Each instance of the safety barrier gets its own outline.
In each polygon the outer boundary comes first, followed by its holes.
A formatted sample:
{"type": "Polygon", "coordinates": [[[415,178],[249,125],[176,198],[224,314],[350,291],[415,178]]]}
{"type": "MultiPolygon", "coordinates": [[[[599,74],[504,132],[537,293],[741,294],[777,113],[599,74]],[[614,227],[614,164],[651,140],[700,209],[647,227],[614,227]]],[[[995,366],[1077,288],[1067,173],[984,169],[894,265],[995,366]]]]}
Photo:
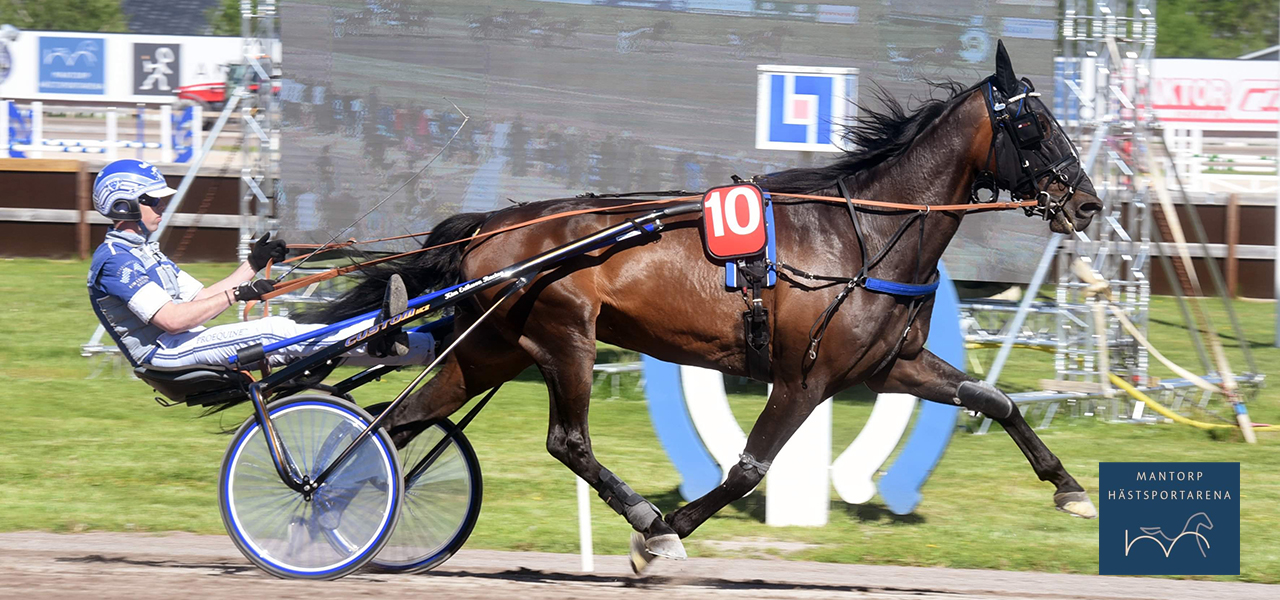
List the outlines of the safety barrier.
{"type": "Polygon", "coordinates": [[[0,157],[23,158],[39,158],[46,153],[102,155],[108,161],[117,159],[120,149],[133,149],[138,151],[138,157],[142,159],[144,150],[159,150],[159,163],[188,163],[194,158],[202,145],[203,117],[201,107],[194,105],[180,111],[175,115],[169,105],[160,106],[158,117],[147,116],[147,109],[140,105],[134,112],[136,127],[135,139],[119,139],[120,108],[110,107],[101,112],[105,115],[105,134],[103,139],[49,138],[45,136],[45,107],[42,102],[33,101],[28,108],[22,108],[15,102],[4,100],[0,102],[0,157]],[[159,124],[159,141],[147,141],[146,123],[154,118],[159,124]]]}

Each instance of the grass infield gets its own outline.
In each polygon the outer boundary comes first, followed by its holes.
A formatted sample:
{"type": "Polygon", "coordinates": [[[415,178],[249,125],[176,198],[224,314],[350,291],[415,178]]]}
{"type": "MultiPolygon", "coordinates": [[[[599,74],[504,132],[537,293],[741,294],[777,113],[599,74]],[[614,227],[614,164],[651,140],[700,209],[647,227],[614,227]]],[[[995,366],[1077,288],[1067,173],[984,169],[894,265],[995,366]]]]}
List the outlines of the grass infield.
{"type": "MultiPolygon", "coordinates": [[[[229,437],[218,433],[235,425],[249,413],[243,408],[200,420],[198,408],[161,408],[151,401],[151,390],[122,371],[105,370],[90,378],[96,365],[77,353],[96,325],[83,287],[87,262],[0,258],[0,402],[4,406],[0,450],[0,531],[186,531],[216,535],[223,532],[216,504],[216,472],[229,437]]],[[[773,555],[800,560],[1084,573],[1097,573],[1097,524],[1053,511],[1051,485],[1039,481],[1012,441],[995,427],[986,437],[959,432],[924,490],[924,500],[912,516],[891,515],[878,498],[863,506],[845,505],[833,491],[829,525],[821,528],[772,528],[764,525],[764,487],[722,511],[685,542],[693,556],[773,555]],[[759,542],[754,548],[727,550],[716,541],[759,542]]],[[[546,391],[536,370],[506,385],[467,431],[480,457],[485,480],[484,509],[468,547],[559,552],[577,552],[575,485],[571,473],[545,452],[546,391]]],[[[1235,433],[1212,435],[1184,426],[1109,424],[1093,418],[1061,415],[1040,436],[1087,489],[1096,491],[1099,461],[1228,461],[1241,463],[1242,576],[1212,578],[1280,583],[1280,551],[1271,539],[1280,522],[1280,433],[1262,433],[1256,446],[1242,444],[1235,433]]],[[[634,376],[623,380],[621,399],[607,400],[608,385],[598,386],[591,416],[594,446],[600,461],[667,512],[679,505],[678,476],[656,439],[634,376]]],[[[1197,371],[1195,356],[1172,299],[1155,298],[1151,313],[1151,338],[1170,358],[1197,371]]],[[[1271,347],[1275,304],[1242,302],[1236,304],[1262,370],[1276,364],[1280,351],[1271,347]]],[[[836,399],[833,450],[839,454],[854,437],[870,412],[872,396],[856,389],[836,399]]],[[[1028,389],[1053,374],[1052,356],[1022,350],[1014,355],[1001,384],[1008,390],[1028,389]]],[[[625,553],[629,527],[600,502],[592,510],[596,553],[625,553]]],[[[740,422],[747,429],[764,403],[763,386],[730,384],[731,401],[740,422]]],[[[391,398],[410,377],[402,373],[358,390],[357,399],[365,405],[391,398]]],[[[1280,393],[1267,389],[1249,408],[1256,422],[1280,423],[1280,393]]],[[[213,281],[230,271],[231,265],[196,264],[189,270],[202,281],[213,281]]],[[[1233,365],[1243,365],[1234,339],[1228,339],[1233,365]]],[[[1225,330],[1225,312],[1216,311],[1217,323],[1225,330]]],[[[626,358],[607,348],[608,360],[626,358]]]]}

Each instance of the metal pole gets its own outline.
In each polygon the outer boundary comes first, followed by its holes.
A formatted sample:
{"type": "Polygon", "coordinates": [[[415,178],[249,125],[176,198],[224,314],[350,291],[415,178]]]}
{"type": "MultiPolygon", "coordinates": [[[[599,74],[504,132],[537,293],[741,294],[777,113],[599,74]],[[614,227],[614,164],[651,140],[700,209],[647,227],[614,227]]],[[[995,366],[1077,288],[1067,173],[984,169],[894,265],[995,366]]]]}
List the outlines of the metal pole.
{"type": "MultiPolygon", "coordinates": [[[[1276,253],[1273,262],[1273,277],[1274,293],[1273,297],[1276,301],[1274,332],[1274,347],[1280,347],[1280,112],[1278,112],[1277,131],[1278,154],[1277,159],[1277,169],[1276,204],[1273,217],[1275,234],[1274,244],[1276,253]]],[[[1277,65],[1280,66],[1280,56],[1278,56],[1277,65]]],[[[1280,79],[1280,71],[1276,74],[1280,79]]],[[[1245,340],[1241,340],[1242,345],[1245,340]]]]}
{"type": "Polygon", "coordinates": [[[209,154],[222,129],[235,109],[240,97],[241,88],[237,88],[233,93],[210,132],[199,155],[192,160],[180,185],[166,209],[159,226],[148,239],[159,242],[195,178],[196,174],[209,154]]]}
{"type": "Polygon", "coordinates": [[[1054,233],[1051,237],[1043,252],[1035,272],[1021,301],[1017,312],[1010,322],[1001,347],[992,365],[989,370],[985,381],[990,384],[995,384],[1017,338],[1017,333],[1020,329],[1039,290],[1042,285],[1063,238],[1062,234],[1054,233]]]}
{"type": "Polygon", "coordinates": [[[591,516],[591,500],[590,488],[586,481],[576,477],[576,486],[581,564],[581,571],[589,573],[594,571],[593,542],[591,516]]]}

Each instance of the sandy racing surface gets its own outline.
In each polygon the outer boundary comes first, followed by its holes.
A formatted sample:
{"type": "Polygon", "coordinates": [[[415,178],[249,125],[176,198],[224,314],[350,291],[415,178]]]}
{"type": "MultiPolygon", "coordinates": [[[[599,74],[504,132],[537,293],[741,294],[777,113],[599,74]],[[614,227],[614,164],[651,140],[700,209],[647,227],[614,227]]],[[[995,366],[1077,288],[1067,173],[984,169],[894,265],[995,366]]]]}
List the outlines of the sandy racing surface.
{"type": "Polygon", "coordinates": [[[632,577],[623,556],[597,556],[595,573],[580,573],[577,555],[465,550],[433,572],[421,575],[388,575],[363,572],[332,583],[277,580],[251,566],[225,537],[192,535],[0,533],[0,598],[296,598],[501,598],[507,600],[578,598],[857,598],[918,599],[945,598],[957,600],[1026,598],[1045,599],[1273,600],[1280,596],[1280,586],[1158,579],[908,567],[869,566],[744,559],[692,559],[682,562],[658,562],[645,579],[632,577]]]}

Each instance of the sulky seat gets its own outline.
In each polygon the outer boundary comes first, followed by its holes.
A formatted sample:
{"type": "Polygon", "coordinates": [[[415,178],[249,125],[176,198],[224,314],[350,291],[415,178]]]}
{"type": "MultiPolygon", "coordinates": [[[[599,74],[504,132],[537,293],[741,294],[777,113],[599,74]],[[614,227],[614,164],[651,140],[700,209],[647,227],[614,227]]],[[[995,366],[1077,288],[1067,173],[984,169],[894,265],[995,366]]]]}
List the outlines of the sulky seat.
{"type": "Polygon", "coordinates": [[[247,385],[252,381],[246,374],[228,368],[210,365],[202,365],[197,367],[170,370],[145,367],[138,367],[134,369],[135,376],[147,383],[157,392],[175,403],[205,406],[221,403],[231,399],[244,396],[247,385]]]}

